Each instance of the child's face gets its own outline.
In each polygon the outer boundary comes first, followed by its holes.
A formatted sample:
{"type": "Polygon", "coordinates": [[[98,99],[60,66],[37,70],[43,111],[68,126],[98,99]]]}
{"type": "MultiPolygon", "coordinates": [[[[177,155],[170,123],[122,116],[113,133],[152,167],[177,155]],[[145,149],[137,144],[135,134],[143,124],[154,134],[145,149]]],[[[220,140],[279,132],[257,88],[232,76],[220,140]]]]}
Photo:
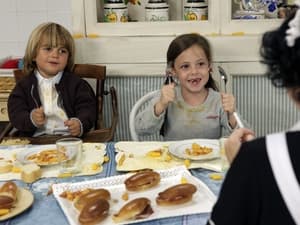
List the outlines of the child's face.
{"type": "Polygon", "coordinates": [[[37,68],[41,75],[46,78],[49,78],[54,76],[59,72],[64,70],[66,66],[68,61],[69,53],[67,49],[62,46],[52,47],[44,40],[43,40],[40,47],[37,50],[37,55],[35,59],[37,66],[37,68]]]}
{"type": "Polygon", "coordinates": [[[209,77],[210,65],[206,55],[202,48],[197,45],[194,45],[182,52],[175,60],[173,72],[180,82],[181,88],[186,91],[193,93],[197,93],[201,92],[208,81],[209,77]]]}

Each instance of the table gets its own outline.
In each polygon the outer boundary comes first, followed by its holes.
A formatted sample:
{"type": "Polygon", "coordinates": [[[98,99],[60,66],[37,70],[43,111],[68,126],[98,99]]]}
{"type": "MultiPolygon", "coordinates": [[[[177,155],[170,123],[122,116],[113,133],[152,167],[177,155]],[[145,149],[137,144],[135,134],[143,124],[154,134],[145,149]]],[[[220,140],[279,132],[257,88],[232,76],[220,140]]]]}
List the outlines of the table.
{"type": "MultiPolygon", "coordinates": [[[[114,142],[110,143],[107,143],[106,150],[110,160],[109,162],[103,165],[103,171],[99,174],[92,176],[87,176],[64,178],[43,178],[31,184],[27,184],[21,181],[16,181],[18,186],[28,188],[34,195],[34,203],[31,207],[21,214],[15,217],[0,223],[2,225],[30,225],[34,224],[53,225],[61,225],[68,224],[68,222],[58,203],[53,195],[47,195],[50,185],[54,183],[71,182],[76,182],[107,177],[117,175],[124,174],[116,170],[114,142]]],[[[161,219],[135,224],[150,225],[168,224],[177,225],[204,225],[209,217],[209,213],[202,214],[198,214],[161,219]]],[[[191,173],[202,181],[211,189],[214,194],[218,195],[223,180],[213,180],[209,178],[210,171],[203,169],[192,169],[191,173]]]]}

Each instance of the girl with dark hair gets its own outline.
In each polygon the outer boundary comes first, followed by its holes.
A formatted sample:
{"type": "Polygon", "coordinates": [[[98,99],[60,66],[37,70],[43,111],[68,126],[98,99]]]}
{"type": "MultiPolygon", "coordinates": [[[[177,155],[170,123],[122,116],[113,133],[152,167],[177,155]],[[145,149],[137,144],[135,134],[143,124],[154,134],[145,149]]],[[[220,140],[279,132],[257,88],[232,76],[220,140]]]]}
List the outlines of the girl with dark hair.
{"type": "Polygon", "coordinates": [[[218,92],[217,86],[212,76],[212,57],[210,45],[206,38],[195,33],[181,35],[175,38],[170,44],[167,53],[167,63],[170,74],[178,81],[178,86],[174,83],[167,84],[162,87],[159,96],[152,101],[144,111],[140,112],[137,116],[135,126],[138,134],[151,134],[160,130],[163,124],[163,132],[165,140],[176,140],[198,138],[203,138],[216,139],[224,135],[230,134],[237,123],[233,115],[235,111],[235,97],[231,94],[218,92]],[[167,112],[167,117],[164,116],[167,112]]]}

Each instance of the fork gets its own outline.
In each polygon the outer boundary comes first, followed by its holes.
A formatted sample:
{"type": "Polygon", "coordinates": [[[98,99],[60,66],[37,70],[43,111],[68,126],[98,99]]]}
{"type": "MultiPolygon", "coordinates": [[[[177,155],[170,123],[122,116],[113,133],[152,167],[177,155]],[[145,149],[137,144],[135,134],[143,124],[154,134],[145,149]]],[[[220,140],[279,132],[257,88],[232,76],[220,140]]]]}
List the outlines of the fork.
{"type": "Polygon", "coordinates": [[[226,73],[222,67],[220,66],[218,66],[218,68],[221,78],[224,82],[224,87],[225,93],[227,93],[226,86],[228,79],[228,77],[226,73]]]}
{"type": "MultiPolygon", "coordinates": [[[[226,86],[228,79],[228,77],[224,69],[220,66],[218,66],[218,68],[221,78],[224,82],[224,87],[225,93],[227,93],[226,86]]],[[[241,128],[245,127],[244,126],[237,112],[233,112],[233,115],[235,118],[239,127],[241,128]]]]}

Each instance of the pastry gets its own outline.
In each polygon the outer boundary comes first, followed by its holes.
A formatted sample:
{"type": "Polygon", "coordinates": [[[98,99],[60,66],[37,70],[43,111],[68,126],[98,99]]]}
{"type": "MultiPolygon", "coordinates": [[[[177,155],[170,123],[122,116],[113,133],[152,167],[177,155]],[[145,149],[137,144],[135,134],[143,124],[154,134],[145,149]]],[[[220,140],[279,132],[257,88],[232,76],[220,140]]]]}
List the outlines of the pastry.
{"type": "Polygon", "coordinates": [[[99,198],[98,199],[96,198],[86,204],[85,204],[80,213],[78,219],[81,224],[86,225],[91,225],[96,224],[105,219],[108,215],[110,206],[107,200],[99,198]]]}
{"type": "Polygon", "coordinates": [[[159,193],[156,199],[156,203],[161,206],[168,206],[182,204],[188,202],[192,200],[193,195],[197,190],[196,186],[192,184],[188,183],[183,183],[185,184],[179,184],[168,188],[162,192],[159,193]]]}
{"type": "Polygon", "coordinates": [[[105,189],[94,189],[80,196],[74,200],[74,205],[76,209],[81,210],[84,206],[85,205],[89,202],[94,200],[95,199],[101,199],[110,200],[111,196],[109,191],[105,189]]]}
{"type": "Polygon", "coordinates": [[[126,179],[124,183],[125,183],[126,189],[129,191],[140,191],[148,189],[157,185],[160,181],[160,174],[156,172],[152,171],[143,171],[139,172],[126,179]]]}
{"type": "Polygon", "coordinates": [[[17,193],[18,189],[17,185],[13,182],[12,181],[8,181],[1,186],[0,191],[0,209],[11,209],[14,205],[17,199],[17,193]]]}
{"type": "Polygon", "coordinates": [[[117,214],[113,215],[113,221],[116,222],[121,222],[129,220],[133,220],[146,218],[150,216],[153,212],[153,210],[151,206],[151,201],[147,198],[137,198],[129,202],[122,207],[117,214]]]}

